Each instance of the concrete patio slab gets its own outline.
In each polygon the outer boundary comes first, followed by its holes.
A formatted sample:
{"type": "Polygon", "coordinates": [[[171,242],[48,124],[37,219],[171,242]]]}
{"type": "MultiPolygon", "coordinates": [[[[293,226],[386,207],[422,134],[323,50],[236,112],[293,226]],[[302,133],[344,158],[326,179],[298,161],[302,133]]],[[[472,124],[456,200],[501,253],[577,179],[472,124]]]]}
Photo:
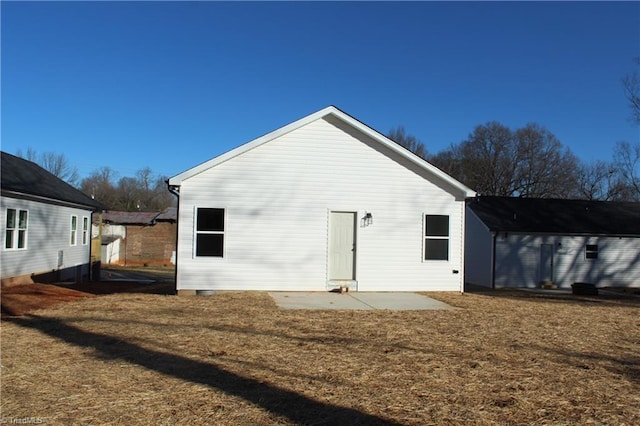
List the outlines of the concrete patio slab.
{"type": "Polygon", "coordinates": [[[286,309],[340,310],[392,310],[396,311],[405,310],[437,310],[456,309],[447,304],[416,293],[394,292],[352,292],[348,293],[322,292],[269,292],[270,296],[274,299],[279,308],[286,309]]]}

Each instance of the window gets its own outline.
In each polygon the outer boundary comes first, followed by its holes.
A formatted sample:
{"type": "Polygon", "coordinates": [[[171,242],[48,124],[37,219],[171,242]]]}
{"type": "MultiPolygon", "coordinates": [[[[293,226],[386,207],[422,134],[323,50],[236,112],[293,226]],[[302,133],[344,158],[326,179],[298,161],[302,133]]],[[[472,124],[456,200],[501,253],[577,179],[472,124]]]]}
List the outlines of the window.
{"type": "Polygon", "coordinates": [[[598,257],[598,245],[596,244],[587,244],[586,246],[585,255],[586,259],[597,259],[598,257]]]}
{"type": "Polygon", "coordinates": [[[73,215],[71,217],[71,224],[70,241],[70,245],[75,246],[77,243],[77,216],[73,215]]]}
{"type": "Polygon", "coordinates": [[[425,231],[424,254],[424,260],[448,260],[449,248],[449,217],[445,215],[425,215],[425,223],[424,227],[425,231]]]}
{"type": "Polygon", "coordinates": [[[89,221],[88,217],[83,217],[82,237],[82,245],[87,245],[88,243],[88,235],[89,225],[89,221]]]}
{"type": "Polygon", "coordinates": [[[25,249],[27,241],[27,234],[28,212],[25,210],[7,209],[6,220],[5,247],[7,249],[25,249]]]}
{"type": "Polygon", "coordinates": [[[224,209],[214,208],[198,208],[196,212],[196,240],[195,255],[199,257],[201,256],[216,257],[223,257],[224,247],[225,213],[224,209]]]}

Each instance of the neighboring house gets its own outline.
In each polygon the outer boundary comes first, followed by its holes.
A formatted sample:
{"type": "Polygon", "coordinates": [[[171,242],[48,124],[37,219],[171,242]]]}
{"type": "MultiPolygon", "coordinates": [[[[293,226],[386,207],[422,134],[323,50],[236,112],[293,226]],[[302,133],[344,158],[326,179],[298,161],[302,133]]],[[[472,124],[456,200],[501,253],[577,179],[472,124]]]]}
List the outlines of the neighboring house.
{"type": "Polygon", "coordinates": [[[463,287],[463,265],[465,199],[476,193],[448,175],[351,116],[331,106],[303,118],[171,178],[168,187],[179,194],[177,289],[184,294],[194,290],[261,290],[324,291],[341,288],[362,291],[461,291],[463,287]]]}
{"type": "Polygon", "coordinates": [[[103,264],[132,265],[164,265],[175,264],[175,257],[177,209],[173,206],[161,212],[133,212],[111,211],[98,215],[94,215],[92,233],[94,237],[101,235],[102,241],[102,251],[101,256],[103,264]]]}
{"type": "Polygon", "coordinates": [[[612,286],[640,286],[640,203],[549,199],[536,199],[480,196],[469,200],[467,213],[465,262],[466,281],[471,284],[489,287],[539,287],[543,283],[552,283],[561,288],[569,288],[576,282],[594,284],[599,287],[612,286]]]}
{"type": "Polygon", "coordinates": [[[29,282],[33,279],[40,281],[82,281],[89,278],[90,270],[90,220],[92,212],[105,209],[104,206],[34,163],[12,155],[1,152],[1,195],[0,222],[2,226],[1,275],[2,283],[17,282],[29,282]]]}

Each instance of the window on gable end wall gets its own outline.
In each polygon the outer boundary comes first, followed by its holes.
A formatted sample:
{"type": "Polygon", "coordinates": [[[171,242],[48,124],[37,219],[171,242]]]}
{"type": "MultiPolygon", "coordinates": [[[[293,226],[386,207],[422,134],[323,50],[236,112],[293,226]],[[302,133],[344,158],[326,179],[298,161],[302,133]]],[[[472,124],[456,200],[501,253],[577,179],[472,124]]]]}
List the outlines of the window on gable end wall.
{"type": "Polygon", "coordinates": [[[585,258],[588,259],[598,259],[598,245],[596,244],[587,244],[585,250],[585,258]]]}
{"type": "Polygon", "coordinates": [[[449,228],[449,216],[445,215],[424,215],[424,260],[449,260],[449,237],[450,233],[449,228]]]}
{"type": "Polygon", "coordinates": [[[28,214],[27,210],[7,209],[6,214],[5,248],[5,249],[9,250],[26,249],[27,245],[28,214]]]}
{"type": "Polygon", "coordinates": [[[195,257],[224,257],[225,212],[225,209],[219,208],[196,208],[195,257]]]}
{"type": "Polygon", "coordinates": [[[70,232],[70,245],[73,246],[77,245],[77,236],[78,218],[76,215],[72,215],[71,217],[70,232]]]}

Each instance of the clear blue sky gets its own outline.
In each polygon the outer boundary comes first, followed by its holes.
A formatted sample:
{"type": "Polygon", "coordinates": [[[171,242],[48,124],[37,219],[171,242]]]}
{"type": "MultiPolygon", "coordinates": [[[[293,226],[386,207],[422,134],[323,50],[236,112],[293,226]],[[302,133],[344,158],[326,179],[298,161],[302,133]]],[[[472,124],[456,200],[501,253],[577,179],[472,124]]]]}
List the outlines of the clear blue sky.
{"type": "Polygon", "coordinates": [[[112,167],[122,176],[133,176],[136,170],[149,166],[155,173],[172,176],[326,106],[333,104],[384,134],[399,124],[426,144],[432,154],[466,138],[476,126],[494,120],[516,129],[532,121],[546,127],[583,160],[609,159],[616,141],[638,142],[640,129],[629,121],[630,114],[620,79],[635,70],[634,58],[640,56],[640,2],[572,2],[492,3],[428,2],[393,3],[333,2],[224,3],[216,2],[1,2],[2,92],[2,150],[11,153],[31,147],[38,152],[52,151],[64,154],[83,176],[102,166],[112,167]]]}

